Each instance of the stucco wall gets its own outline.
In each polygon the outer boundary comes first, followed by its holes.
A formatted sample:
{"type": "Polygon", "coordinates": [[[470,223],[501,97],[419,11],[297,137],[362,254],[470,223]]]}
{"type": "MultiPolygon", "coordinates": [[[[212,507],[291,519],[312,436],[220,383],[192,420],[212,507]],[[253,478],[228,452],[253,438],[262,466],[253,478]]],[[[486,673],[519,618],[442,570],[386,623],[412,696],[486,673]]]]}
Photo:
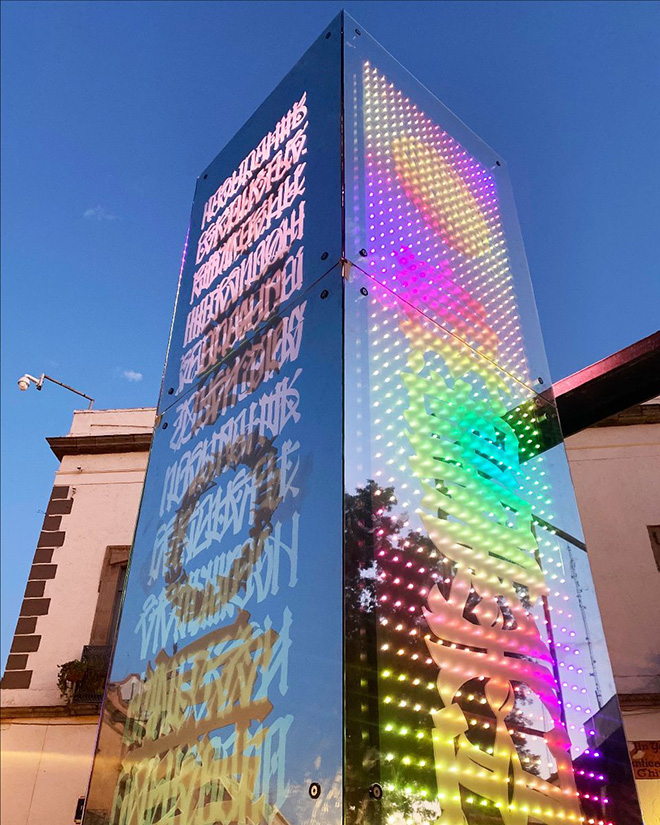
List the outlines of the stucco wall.
{"type": "Polygon", "coordinates": [[[8,825],[72,825],[77,799],[86,793],[97,730],[97,718],[93,717],[86,720],[61,720],[40,723],[3,722],[1,727],[2,745],[2,793],[0,797],[0,820],[8,825]]]}
{"type": "Polygon", "coordinates": [[[46,583],[44,597],[51,599],[48,614],[39,618],[37,632],[41,637],[39,649],[30,655],[30,667],[34,672],[29,690],[5,690],[2,697],[2,706],[19,706],[63,704],[56,683],[59,664],[80,657],[83,646],[88,644],[98,597],[98,585],[107,545],[131,545],[135,526],[147,460],[147,452],[103,455],[64,456],[54,484],[69,487],[73,503],[71,513],[63,517],[61,527],[65,534],[64,542],[53,559],[57,564],[56,576],[46,583]]]}
{"type": "MultiPolygon", "coordinates": [[[[29,687],[2,690],[2,705],[13,717],[2,721],[2,777],[1,814],[3,825],[71,825],[78,798],[86,794],[97,732],[98,716],[69,716],[57,686],[58,665],[81,656],[83,647],[89,642],[97,604],[100,577],[108,545],[131,546],[148,458],[147,451],[124,452],[84,453],[83,440],[78,455],[65,455],[53,482],[58,491],[57,504],[65,504],[61,521],[45,539],[45,546],[56,546],[51,553],[55,576],[46,581],[42,599],[50,599],[46,614],[38,616],[31,638],[40,637],[38,649],[29,653],[28,670],[33,673],[29,687]]],[[[155,409],[75,411],[69,435],[77,438],[148,433],[153,429],[155,409]]],[[[44,561],[35,557],[38,566],[44,561]]]]}
{"type": "MultiPolygon", "coordinates": [[[[660,575],[653,554],[647,526],[660,524],[660,423],[591,428],[568,438],[566,445],[617,689],[618,694],[660,694],[660,575]]],[[[628,741],[660,741],[660,710],[638,708],[624,711],[624,725],[628,741]]],[[[660,825],[660,779],[638,779],[637,787],[646,825],[660,825]]]]}
{"type": "Polygon", "coordinates": [[[653,556],[647,526],[660,524],[660,424],[591,428],[568,438],[566,444],[572,474],[618,692],[623,693],[660,692],[660,575],[653,556]]]}
{"type": "Polygon", "coordinates": [[[151,432],[154,426],[155,408],[134,408],[132,409],[80,410],[75,412],[68,435],[75,436],[90,436],[124,434],[143,432],[151,432]]]}

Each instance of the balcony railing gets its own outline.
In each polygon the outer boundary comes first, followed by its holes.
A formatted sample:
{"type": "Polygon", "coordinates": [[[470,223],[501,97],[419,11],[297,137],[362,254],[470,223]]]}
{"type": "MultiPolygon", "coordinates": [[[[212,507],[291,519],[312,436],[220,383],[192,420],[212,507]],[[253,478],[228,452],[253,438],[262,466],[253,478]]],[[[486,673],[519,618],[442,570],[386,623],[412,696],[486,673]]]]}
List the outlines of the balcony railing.
{"type": "Polygon", "coordinates": [[[102,701],[104,692],[112,648],[108,645],[88,645],[83,648],[81,660],[87,664],[87,670],[82,680],[76,684],[72,699],[72,704],[79,704],[98,703],[102,701]]]}

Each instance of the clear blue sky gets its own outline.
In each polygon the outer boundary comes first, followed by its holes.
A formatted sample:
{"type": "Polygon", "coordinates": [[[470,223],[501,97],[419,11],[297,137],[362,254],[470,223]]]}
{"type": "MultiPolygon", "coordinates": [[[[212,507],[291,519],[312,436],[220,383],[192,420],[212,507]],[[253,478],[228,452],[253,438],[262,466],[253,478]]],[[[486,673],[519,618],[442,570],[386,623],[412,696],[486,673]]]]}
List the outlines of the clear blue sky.
{"type": "MultiPolygon", "coordinates": [[[[15,380],[24,372],[46,372],[96,397],[98,407],[149,406],[156,402],[181,255],[195,179],[343,5],[339,2],[21,2],[2,3],[3,76],[2,263],[3,538],[2,665],[9,646],[57,462],[43,438],[67,432],[76,397],[51,385],[42,392],[19,393],[15,380]]],[[[660,198],[660,4],[628,2],[606,3],[345,2],[344,7],[467,124],[508,160],[553,377],[558,379],[654,331],[660,324],[660,198]]]]}

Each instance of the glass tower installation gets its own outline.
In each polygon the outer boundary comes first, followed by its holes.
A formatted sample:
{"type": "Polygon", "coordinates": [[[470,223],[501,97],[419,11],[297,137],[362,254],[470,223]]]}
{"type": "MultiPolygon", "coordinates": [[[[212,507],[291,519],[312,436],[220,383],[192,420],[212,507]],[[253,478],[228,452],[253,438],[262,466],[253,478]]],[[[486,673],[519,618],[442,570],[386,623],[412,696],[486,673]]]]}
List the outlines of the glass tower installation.
{"type": "Polygon", "coordinates": [[[182,265],[154,438],[84,819],[85,825],[212,825],[219,823],[446,825],[642,825],[631,770],[506,169],[503,161],[345,14],[340,14],[198,180],[182,265]]]}

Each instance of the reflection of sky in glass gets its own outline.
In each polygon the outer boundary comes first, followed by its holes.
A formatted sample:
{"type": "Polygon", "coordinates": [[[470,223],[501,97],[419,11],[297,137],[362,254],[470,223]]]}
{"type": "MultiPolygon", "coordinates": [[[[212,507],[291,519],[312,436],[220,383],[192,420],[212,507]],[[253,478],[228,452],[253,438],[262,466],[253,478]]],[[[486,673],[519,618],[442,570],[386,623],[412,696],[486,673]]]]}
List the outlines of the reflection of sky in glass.
{"type": "Polygon", "coordinates": [[[308,787],[313,779],[320,784],[325,823],[340,819],[336,782],[342,764],[342,498],[341,267],[340,22],[338,18],[198,179],[159,409],[138,523],[110,684],[116,705],[107,704],[91,786],[88,817],[105,821],[310,822],[321,820],[308,787]]]}

